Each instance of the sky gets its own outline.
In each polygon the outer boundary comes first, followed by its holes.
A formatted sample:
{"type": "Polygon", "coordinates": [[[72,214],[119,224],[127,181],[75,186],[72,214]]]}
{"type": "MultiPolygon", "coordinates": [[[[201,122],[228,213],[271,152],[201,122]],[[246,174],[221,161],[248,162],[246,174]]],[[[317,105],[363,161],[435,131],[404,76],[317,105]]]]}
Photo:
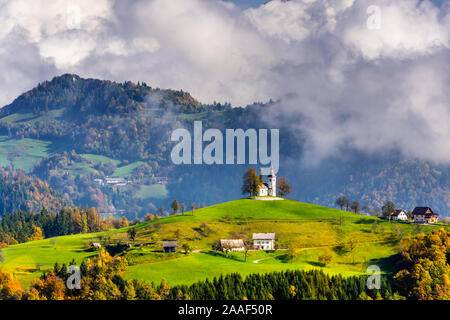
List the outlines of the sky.
{"type": "Polygon", "coordinates": [[[81,76],[121,81],[144,81],[153,87],[183,89],[202,102],[230,102],[235,106],[244,106],[253,102],[277,101],[278,106],[272,109],[273,114],[263,114],[273,126],[287,124],[273,122],[280,118],[305,136],[306,157],[317,161],[351,148],[371,154],[393,149],[400,151],[407,158],[417,158],[450,165],[450,25],[450,1],[432,2],[428,0],[319,0],[266,1],[262,4],[250,0],[236,4],[229,1],[211,0],[81,0],[75,2],[67,0],[0,0],[0,105],[11,103],[17,96],[41,82],[64,73],[75,73],[81,76]]]}

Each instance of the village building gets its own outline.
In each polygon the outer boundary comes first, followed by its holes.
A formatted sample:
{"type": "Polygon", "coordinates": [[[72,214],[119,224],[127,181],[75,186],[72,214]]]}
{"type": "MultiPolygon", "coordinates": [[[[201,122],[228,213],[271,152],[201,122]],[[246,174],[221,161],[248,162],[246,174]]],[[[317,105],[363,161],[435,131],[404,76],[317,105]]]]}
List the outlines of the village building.
{"type": "Polygon", "coordinates": [[[221,239],[220,242],[221,250],[224,251],[244,251],[245,249],[245,247],[244,243],[242,239],[221,239]]]}
{"type": "Polygon", "coordinates": [[[424,223],[433,224],[438,222],[439,216],[438,214],[433,212],[433,210],[429,207],[417,207],[412,211],[413,221],[413,222],[418,223],[424,223]]]}
{"type": "Polygon", "coordinates": [[[395,210],[395,212],[391,215],[391,219],[393,220],[400,221],[407,221],[409,219],[409,215],[407,211],[406,210],[398,209],[399,210],[395,210]]]}
{"type": "Polygon", "coordinates": [[[100,243],[94,242],[92,243],[91,244],[91,248],[96,249],[101,249],[102,247],[100,243]]]}
{"type": "Polygon", "coordinates": [[[275,250],[275,233],[253,233],[253,239],[254,249],[257,250],[275,250]]]}
{"type": "Polygon", "coordinates": [[[127,185],[128,181],[123,178],[105,178],[105,183],[108,184],[112,184],[118,186],[123,186],[127,185]]]}
{"type": "Polygon", "coordinates": [[[163,241],[162,244],[163,249],[164,253],[175,253],[177,251],[177,247],[178,245],[177,241],[163,241]]]}
{"type": "Polygon", "coordinates": [[[268,182],[266,183],[262,183],[259,187],[259,189],[258,196],[262,197],[263,196],[269,196],[276,197],[277,195],[277,189],[276,191],[277,185],[276,180],[276,176],[274,172],[273,167],[271,167],[271,172],[268,176],[268,182]]]}

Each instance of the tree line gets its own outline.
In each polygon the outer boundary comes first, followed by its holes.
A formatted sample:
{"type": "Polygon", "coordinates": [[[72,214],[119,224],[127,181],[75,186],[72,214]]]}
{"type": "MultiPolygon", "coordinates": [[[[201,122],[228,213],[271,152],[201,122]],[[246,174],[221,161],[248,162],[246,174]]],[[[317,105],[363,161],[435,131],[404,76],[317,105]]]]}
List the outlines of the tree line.
{"type": "Polygon", "coordinates": [[[40,213],[36,214],[26,211],[19,211],[15,213],[4,215],[0,220],[0,246],[4,246],[58,236],[85,233],[90,233],[109,230],[113,228],[127,227],[129,223],[125,216],[120,219],[110,217],[106,219],[102,219],[100,213],[96,212],[95,208],[76,209],[72,208],[65,208],[56,213],[50,212],[46,209],[42,209],[40,213]]]}

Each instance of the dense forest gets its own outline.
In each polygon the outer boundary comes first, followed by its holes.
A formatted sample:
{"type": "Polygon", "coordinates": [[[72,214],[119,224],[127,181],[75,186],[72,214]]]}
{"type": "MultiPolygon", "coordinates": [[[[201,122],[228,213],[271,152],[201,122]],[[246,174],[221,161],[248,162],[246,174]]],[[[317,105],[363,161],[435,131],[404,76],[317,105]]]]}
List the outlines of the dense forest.
{"type": "Polygon", "coordinates": [[[17,171],[10,167],[6,168],[0,167],[0,215],[7,213],[11,213],[19,210],[39,212],[44,207],[50,210],[58,210],[66,206],[71,205],[71,202],[62,197],[60,193],[56,191],[46,183],[37,178],[32,178],[26,175],[21,171],[17,171]]]}
{"type": "MultiPolygon", "coordinates": [[[[174,145],[169,138],[175,128],[186,128],[192,131],[193,120],[202,120],[204,129],[217,128],[221,130],[237,128],[276,128],[280,129],[280,175],[290,177],[292,197],[300,201],[332,206],[340,194],[361,202],[361,207],[379,208],[390,199],[400,208],[411,210],[416,206],[430,206],[443,216],[447,215],[450,204],[449,166],[414,160],[405,160],[400,154],[390,152],[367,155],[350,149],[314,165],[306,164],[304,157],[305,138],[302,133],[295,130],[294,122],[302,120],[277,115],[273,102],[252,104],[245,107],[232,107],[227,103],[202,104],[186,92],[153,88],[144,83],[121,83],[92,79],[83,79],[76,75],[66,74],[40,84],[0,110],[0,134],[10,143],[45,141],[49,146],[41,159],[35,160],[28,173],[43,180],[76,205],[95,207],[104,212],[112,213],[124,210],[129,218],[141,217],[162,207],[168,207],[173,198],[185,203],[194,203],[198,206],[215,204],[241,197],[240,180],[246,165],[174,166],[170,159],[170,153],[174,145]],[[118,173],[131,182],[126,188],[113,188],[95,184],[94,179],[114,176],[118,173]],[[150,187],[158,183],[160,176],[167,180],[167,184],[158,187],[168,191],[157,197],[150,187]],[[97,161],[92,160],[94,156],[102,157],[97,161]]],[[[20,160],[27,151],[13,149],[19,156],[10,156],[6,162],[18,169],[24,164],[20,160]]]]}

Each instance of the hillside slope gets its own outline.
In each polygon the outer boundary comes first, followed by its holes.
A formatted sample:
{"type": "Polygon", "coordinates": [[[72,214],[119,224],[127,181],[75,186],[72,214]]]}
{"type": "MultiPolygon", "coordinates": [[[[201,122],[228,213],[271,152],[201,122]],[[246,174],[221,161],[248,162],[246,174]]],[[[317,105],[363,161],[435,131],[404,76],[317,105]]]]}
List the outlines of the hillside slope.
{"type": "Polygon", "coordinates": [[[51,211],[57,211],[64,207],[71,205],[71,202],[63,197],[60,193],[53,189],[46,183],[36,178],[31,178],[20,171],[16,171],[11,168],[6,168],[0,167],[0,216],[6,213],[12,213],[19,210],[37,212],[44,208],[45,208],[51,211]]]}
{"type": "Polygon", "coordinates": [[[392,260],[398,251],[397,246],[399,239],[420,231],[431,232],[435,227],[425,226],[418,229],[413,225],[386,222],[377,218],[358,215],[347,212],[289,200],[268,202],[243,199],[199,209],[170,217],[153,220],[132,227],[94,234],[86,234],[60,237],[11,246],[4,249],[5,262],[3,266],[15,273],[19,280],[26,286],[44,271],[52,268],[54,263],[67,263],[74,259],[78,262],[97,253],[88,250],[90,241],[99,242],[113,253],[126,257],[129,265],[126,277],[130,279],[142,279],[159,283],[163,277],[173,284],[188,284],[225,273],[238,272],[244,275],[249,273],[291,269],[310,269],[319,268],[331,274],[354,275],[364,273],[369,264],[377,264],[386,273],[392,273],[394,266],[392,260]],[[293,259],[288,258],[286,249],[274,252],[250,251],[246,262],[242,253],[230,253],[228,258],[221,254],[215,254],[212,250],[212,244],[219,239],[251,237],[252,232],[276,232],[277,242],[281,248],[291,247],[295,255],[293,259]],[[162,240],[178,240],[180,252],[175,254],[165,254],[161,252],[161,244],[162,240]],[[318,263],[318,256],[324,252],[332,252],[333,262],[325,266],[318,263]],[[123,243],[132,242],[133,247],[124,251],[114,251],[118,242],[123,243]],[[136,239],[130,242],[127,231],[131,228],[136,228],[136,239]],[[182,252],[182,244],[188,244],[194,251],[187,255],[182,252]],[[355,241],[355,248],[349,252],[347,248],[349,241],[355,241]],[[39,271],[35,266],[38,262],[41,266],[39,271]]]}

